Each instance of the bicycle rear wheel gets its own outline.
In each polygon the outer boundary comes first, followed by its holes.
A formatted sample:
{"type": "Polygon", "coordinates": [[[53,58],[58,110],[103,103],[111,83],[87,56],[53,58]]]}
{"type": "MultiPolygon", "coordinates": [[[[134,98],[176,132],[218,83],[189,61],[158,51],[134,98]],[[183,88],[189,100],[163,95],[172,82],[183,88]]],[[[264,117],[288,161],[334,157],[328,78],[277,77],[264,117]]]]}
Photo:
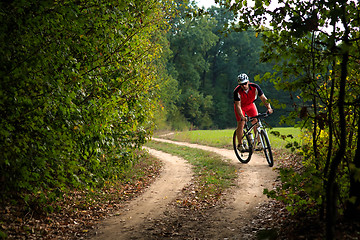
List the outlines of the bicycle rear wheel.
{"type": "Polygon", "coordinates": [[[262,141],[264,144],[264,149],[265,156],[269,166],[272,167],[274,163],[272,154],[270,142],[267,135],[266,131],[262,130],[261,130],[260,134],[262,139],[262,141]]]}
{"type": "Polygon", "coordinates": [[[241,163],[248,163],[250,160],[253,152],[252,151],[251,139],[250,139],[249,135],[245,135],[245,131],[244,130],[243,139],[243,145],[245,149],[246,150],[240,151],[238,148],[239,142],[236,134],[236,130],[235,129],[233,136],[233,146],[235,153],[235,154],[241,163]]]}

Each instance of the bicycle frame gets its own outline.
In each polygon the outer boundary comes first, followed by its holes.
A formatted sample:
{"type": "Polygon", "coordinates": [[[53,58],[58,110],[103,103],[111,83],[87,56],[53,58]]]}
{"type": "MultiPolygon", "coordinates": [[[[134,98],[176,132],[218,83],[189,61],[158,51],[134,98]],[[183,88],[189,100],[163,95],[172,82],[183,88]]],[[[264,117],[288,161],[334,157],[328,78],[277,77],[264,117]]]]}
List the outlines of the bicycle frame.
{"type": "MultiPolygon", "coordinates": [[[[246,135],[251,134],[251,132],[255,127],[256,125],[256,133],[254,130],[254,138],[252,143],[251,143],[253,147],[252,148],[253,151],[256,151],[255,147],[258,141],[259,138],[263,149],[265,146],[265,145],[261,137],[259,137],[260,135],[260,131],[262,130],[266,131],[262,124],[260,117],[262,117],[262,115],[257,115],[259,116],[255,117],[247,117],[247,122],[246,122],[244,127],[245,131],[242,138],[246,137],[246,135]],[[252,120],[255,120],[256,118],[257,122],[253,123],[252,124],[252,120]],[[251,126],[248,125],[249,121],[251,124],[251,126]]],[[[267,115],[263,115],[264,117],[265,116],[267,115]]]]}
{"type": "Polygon", "coordinates": [[[238,158],[240,162],[245,163],[249,162],[254,151],[264,151],[265,157],[267,161],[269,166],[272,167],[273,165],[273,159],[272,155],[270,142],[265,128],[263,127],[261,119],[267,117],[268,115],[267,113],[263,113],[258,115],[254,117],[248,117],[243,130],[243,135],[241,141],[243,144],[241,151],[239,148],[239,142],[237,138],[237,130],[234,131],[233,136],[233,146],[235,153],[236,157],[238,158]],[[261,142],[261,148],[256,148],[257,142],[261,142]],[[252,138],[252,131],[256,126],[256,130],[254,133],[254,138],[252,138]],[[256,120],[256,122],[252,123],[253,120],[256,120]]]}

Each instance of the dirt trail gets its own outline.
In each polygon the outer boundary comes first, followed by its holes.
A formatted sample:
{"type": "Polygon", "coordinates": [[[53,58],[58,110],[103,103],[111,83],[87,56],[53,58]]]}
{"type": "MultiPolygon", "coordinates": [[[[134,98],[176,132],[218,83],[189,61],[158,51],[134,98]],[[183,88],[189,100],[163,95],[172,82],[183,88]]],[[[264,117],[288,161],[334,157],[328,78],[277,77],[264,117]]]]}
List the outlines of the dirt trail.
{"type": "Polygon", "coordinates": [[[239,168],[239,175],[237,182],[239,187],[234,190],[232,196],[229,195],[228,206],[215,214],[221,219],[229,223],[233,222],[236,225],[252,216],[256,210],[257,206],[267,200],[267,198],[263,193],[263,188],[271,188],[275,180],[277,175],[273,168],[269,167],[262,153],[253,154],[251,161],[247,164],[240,163],[236,157],[233,150],[223,149],[195,144],[170,141],[170,140],[154,138],[154,140],[187,146],[217,153],[230,161],[239,168]]]}
{"type": "Polygon", "coordinates": [[[183,239],[254,239],[251,235],[244,236],[243,228],[246,223],[251,220],[253,215],[258,211],[258,206],[268,200],[262,193],[264,188],[271,188],[277,176],[273,168],[268,167],[266,160],[259,154],[253,154],[251,161],[247,164],[241,164],[237,159],[232,150],[222,149],[195,144],[176,142],[163,139],[153,138],[153,140],[171,143],[205,150],[214,152],[230,160],[231,163],[238,167],[239,176],[237,180],[238,186],[231,191],[227,197],[225,206],[218,208],[212,209],[198,216],[185,216],[184,213],[176,214],[169,204],[176,199],[182,188],[191,181],[191,168],[186,161],[178,157],[151,149],[148,149],[150,153],[164,162],[164,168],[160,176],[145,192],[145,193],[133,201],[115,216],[104,221],[101,225],[97,234],[93,239],[160,239],[156,228],[163,228],[167,225],[173,224],[182,229],[177,235],[172,234],[172,238],[183,239]],[[160,219],[171,218],[166,220],[160,219]]]}
{"type": "Polygon", "coordinates": [[[117,239],[130,239],[134,229],[146,221],[159,217],[165,210],[167,205],[174,200],[178,193],[181,192],[182,188],[191,181],[192,175],[191,166],[184,160],[178,157],[166,153],[151,149],[147,149],[150,154],[162,160],[164,164],[163,169],[158,179],[140,196],[126,206],[123,211],[117,214],[117,216],[107,219],[100,225],[100,230],[93,239],[117,239]]]}

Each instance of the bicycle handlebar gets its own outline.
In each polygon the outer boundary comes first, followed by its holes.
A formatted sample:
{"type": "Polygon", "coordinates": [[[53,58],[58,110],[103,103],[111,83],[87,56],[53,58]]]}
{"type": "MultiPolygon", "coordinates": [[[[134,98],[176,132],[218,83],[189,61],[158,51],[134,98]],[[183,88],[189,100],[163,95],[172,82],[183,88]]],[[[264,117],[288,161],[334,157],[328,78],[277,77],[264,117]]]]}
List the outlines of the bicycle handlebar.
{"type": "Polygon", "coordinates": [[[266,113],[261,113],[256,116],[252,117],[247,117],[248,121],[252,121],[252,120],[260,118],[265,118],[269,116],[270,115],[267,111],[266,113]]]}

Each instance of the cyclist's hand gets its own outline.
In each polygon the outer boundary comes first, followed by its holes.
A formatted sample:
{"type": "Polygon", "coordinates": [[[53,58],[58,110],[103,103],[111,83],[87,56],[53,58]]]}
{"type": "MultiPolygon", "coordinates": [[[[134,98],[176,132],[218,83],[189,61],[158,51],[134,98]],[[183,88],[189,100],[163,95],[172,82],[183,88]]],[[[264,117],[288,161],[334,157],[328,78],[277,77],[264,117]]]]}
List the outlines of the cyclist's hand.
{"type": "Polygon", "coordinates": [[[247,120],[245,116],[242,115],[241,117],[241,121],[246,121],[247,120]]]}
{"type": "Polygon", "coordinates": [[[267,113],[270,114],[274,113],[273,112],[273,109],[271,108],[269,109],[268,109],[267,113]]]}

